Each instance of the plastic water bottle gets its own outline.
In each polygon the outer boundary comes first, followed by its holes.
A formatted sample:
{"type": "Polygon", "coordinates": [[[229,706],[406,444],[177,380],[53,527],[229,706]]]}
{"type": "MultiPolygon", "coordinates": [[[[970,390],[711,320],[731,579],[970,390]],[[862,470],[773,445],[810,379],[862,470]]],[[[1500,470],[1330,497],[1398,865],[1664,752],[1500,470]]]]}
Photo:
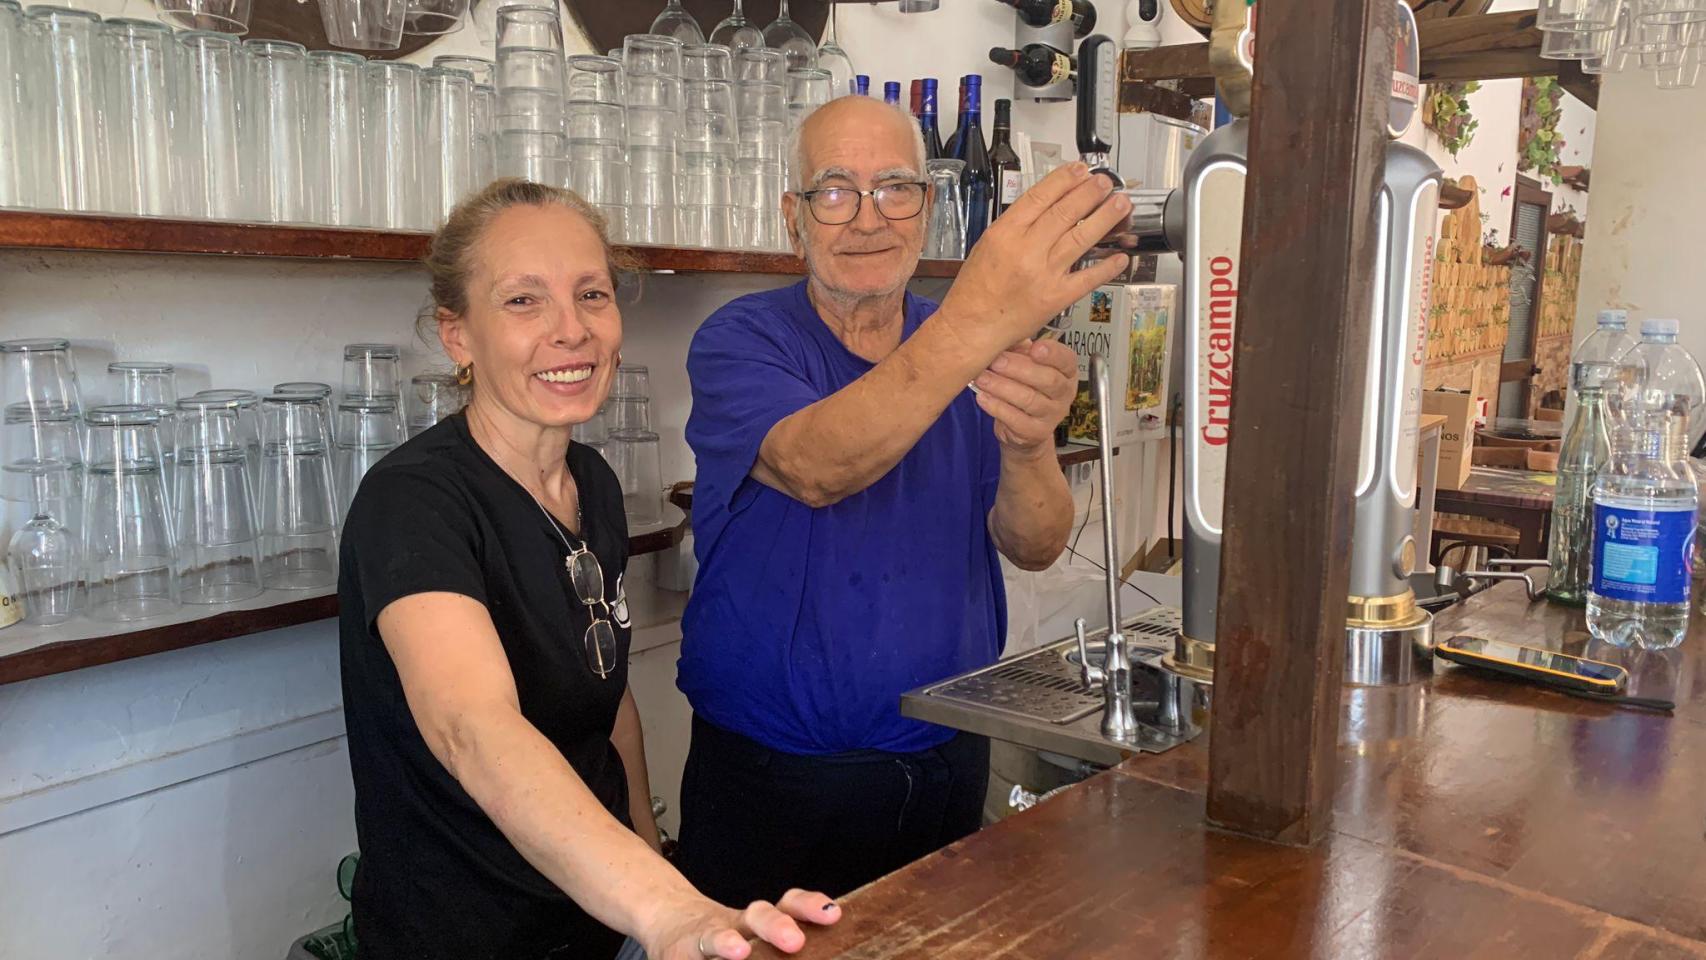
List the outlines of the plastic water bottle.
{"type": "Polygon", "coordinates": [[[1672,318],[1643,321],[1641,342],[1626,355],[1636,373],[1606,396],[1606,406],[1612,424],[1609,456],[1594,487],[1594,528],[1592,580],[1587,603],[1587,624],[1593,636],[1619,646],[1639,645],[1649,649],[1675,647],[1685,636],[1690,605],[1690,567],[1699,497],[1687,460],[1689,414],[1706,399],[1698,365],[1676,341],[1678,322],[1672,318]]]}
{"type": "Polygon", "coordinates": [[[1576,349],[1571,362],[1571,390],[1574,401],[1574,413],[1559,455],[1548,555],[1551,572],[1548,594],[1551,599],[1576,606],[1585,603],[1591,567],[1591,550],[1593,542],[1592,489],[1610,451],[1604,404],[1606,385],[1618,381],[1624,357],[1638,342],[1626,332],[1627,311],[1607,309],[1599,312],[1597,329],[1576,349]]]}

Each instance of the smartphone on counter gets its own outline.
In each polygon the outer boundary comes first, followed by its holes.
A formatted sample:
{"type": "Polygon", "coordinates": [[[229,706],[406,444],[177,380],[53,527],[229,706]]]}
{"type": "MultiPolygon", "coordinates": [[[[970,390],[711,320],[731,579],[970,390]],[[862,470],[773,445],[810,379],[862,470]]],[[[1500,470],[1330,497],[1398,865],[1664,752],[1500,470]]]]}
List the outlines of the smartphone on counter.
{"type": "Polygon", "coordinates": [[[1622,666],[1504,641],[1461,635],[1437,645],[1435,653],[1437,657],[1456,663],[1490,670],[1550,686],[1605,696],[1619,696],[1627,689],[1629,675],[1622,666]]]}

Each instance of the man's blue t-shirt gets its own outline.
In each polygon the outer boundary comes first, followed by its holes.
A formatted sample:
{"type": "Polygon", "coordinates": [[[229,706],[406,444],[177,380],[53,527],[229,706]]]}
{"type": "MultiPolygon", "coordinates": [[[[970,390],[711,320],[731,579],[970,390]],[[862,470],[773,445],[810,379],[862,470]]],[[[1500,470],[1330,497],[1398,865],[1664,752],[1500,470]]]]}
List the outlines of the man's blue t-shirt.
{"type": "MultiPolygon", "coordinates": [[[[698,460],[692,523],[700,572],[685,613],[678,684],[698,714],[713,724],[788,753],[819,755],[869,749],[908,753],[941,744],[953,731],[899,716],[902,692],[994,661],[1006,630],[1005,594],[999,561],[987,524],[999,481],[1000,457],[992,419],[978,407],[969,388],[957,397],[898,464],[869,488],[816,510],[749,476],[767,432],[783,418],[849,385],[874,366],[846,349],[814,310],[802,284],[737,299],[710,316],[692,340],[687,362],[694,400],[685,435],[698,460]]],[[[903,340],[936,310],[936,303],[907,294],[903,340]]]]}

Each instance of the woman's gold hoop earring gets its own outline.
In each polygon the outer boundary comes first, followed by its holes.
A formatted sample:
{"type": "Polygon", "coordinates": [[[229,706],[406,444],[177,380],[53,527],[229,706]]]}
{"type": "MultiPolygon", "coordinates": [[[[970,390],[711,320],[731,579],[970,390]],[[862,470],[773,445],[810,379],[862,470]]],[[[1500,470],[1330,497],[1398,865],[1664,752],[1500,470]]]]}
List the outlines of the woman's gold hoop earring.
{"type": "Polygon", "coordinates": [[[464,387],[470,385],[472,381],[472,363],[462,365],[456,365],[454,369],[454,374],[457,384],[464,387]]]}

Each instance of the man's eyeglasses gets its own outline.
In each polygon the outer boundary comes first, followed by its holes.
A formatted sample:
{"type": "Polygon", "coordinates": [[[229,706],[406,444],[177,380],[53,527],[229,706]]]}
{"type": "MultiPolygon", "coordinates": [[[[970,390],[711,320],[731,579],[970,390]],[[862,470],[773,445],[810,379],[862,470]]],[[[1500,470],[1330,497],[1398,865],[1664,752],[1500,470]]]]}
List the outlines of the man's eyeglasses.
{"type": "Polygon", "coordinates": [[[885,184],[870,190],[859,190],[848,187],[831,187],[800,191],[797,195],[805,201],[814,219],[824,225],[842,225],[852,222],[858,215],[865,197],[871,197],[877,211],[887,220],[906,220],[918,216],[923,209],[928,183],[920,181],[905,181],[885,184]]]}
{"type": "Polygon", "coordinates": [[[611,611],[604,594],[604,579],[602,569],[597,558],[584,543],[572,550],[565,562],[573,588],[579,600],[588,607],[593,619],[582,638],[589,668],[602,679],[607,678],[616,667],[617,655],[617,641],[610,618],[611,611]]]}

